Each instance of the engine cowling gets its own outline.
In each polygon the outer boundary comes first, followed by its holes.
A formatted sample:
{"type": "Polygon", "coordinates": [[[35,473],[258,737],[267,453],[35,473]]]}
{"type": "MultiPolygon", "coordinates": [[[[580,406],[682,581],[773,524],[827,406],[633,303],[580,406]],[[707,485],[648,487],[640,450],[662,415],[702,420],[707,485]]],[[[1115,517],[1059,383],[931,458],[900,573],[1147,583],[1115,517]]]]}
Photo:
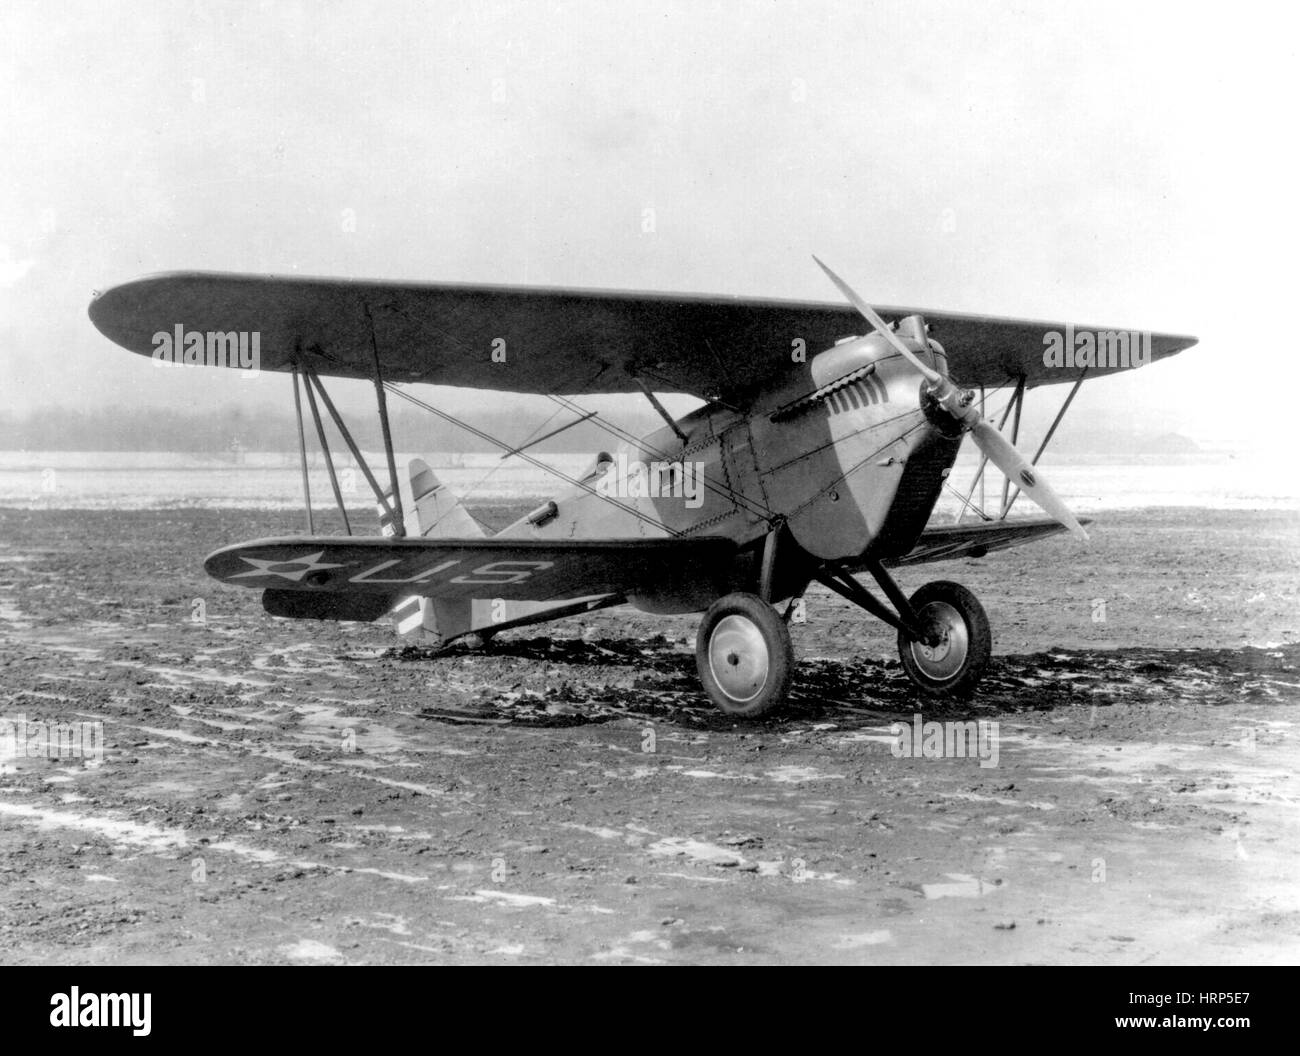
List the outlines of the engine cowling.
{"type": "MultiPolygon", "coordinates": [[[[957,441],[933,450],[936,429],[927,421],[921,402],[924,380],[884,337],[874,334],[842,341],[810,359],[808,374],[812,387],[754,423],[756,446],[768,464],[761,467],[771,507],[786,511],[788,525],[799,545],[821,559],[843,559],[860,556],[889,525],[890,511],[913,453],[922,452],[926,473],[939,479],[955,457],[957,441]]],[[[940,373],[947,374],[947,359],[940,344],[927,338],[924,320],[914,315],[900,322],[896,331],[910,349],[940,373]]]]}

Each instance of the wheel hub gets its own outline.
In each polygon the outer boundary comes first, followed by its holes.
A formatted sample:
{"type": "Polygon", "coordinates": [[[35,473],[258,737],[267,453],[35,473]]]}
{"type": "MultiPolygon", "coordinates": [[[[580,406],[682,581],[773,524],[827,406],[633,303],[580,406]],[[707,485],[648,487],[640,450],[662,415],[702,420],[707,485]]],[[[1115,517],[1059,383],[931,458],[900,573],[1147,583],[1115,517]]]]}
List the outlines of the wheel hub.
{"type": "Polygon", "coordinates": [[[708,646],[708,661],[711,674],[719,687],[729,698],[742,703],[754,699],[762,690],[767,682],[770,666],[770,659],[767,646],[760,628],[752,621],[740,615],[732,614],[721,619],[713,629],[708,646]]]}
{"type": "Polygon", "coordinates": [[[945,602],[933,601],[923,607],[917,614],[921,623],[930,630],[930,644],[915,642],[911,643],[912,654],[919,668],[929,677],[936,680],[944,680],[957,674],[965,662],[969,646],[969,634],[965,622],[956,608],[945,602]]]}

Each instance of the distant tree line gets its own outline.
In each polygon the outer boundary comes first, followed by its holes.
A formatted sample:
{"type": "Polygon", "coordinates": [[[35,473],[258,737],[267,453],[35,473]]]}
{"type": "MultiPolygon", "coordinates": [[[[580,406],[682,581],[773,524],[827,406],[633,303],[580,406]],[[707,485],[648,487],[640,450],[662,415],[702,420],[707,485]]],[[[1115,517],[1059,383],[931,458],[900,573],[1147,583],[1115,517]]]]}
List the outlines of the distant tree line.
{"type": "MultiPolygon", "coordinates": [[[[233,450],[279,452],[297,450],[298,436],[294,413],[269,404],[255,407],[225,407],[208,410],[108,407],[88,409],[50,408],[24,414],[0,411],[0,450],[154,451],[215,453],[233,450]]],[[[389,403],[395,446],[400,450],[430,452],[450,451],[483,452],[496,450],[487,442],[418,408],[389,403]]],[[[458,414],[478,428],[514,446],[572,420],[573,415],[563,411],[543,427],[551,409],[536,415],[477,409],[458,414]]],[[[600,425],[586,421],[540,444],[537,451],[582,452],[609,449],[617,443],[600,425]]],[[[383,446],[376,413],[344,413],[344,418],[360,448],[374,450],[383,446]]],[[[634,413],[615,416],[615,424],[638,435],[654,430],[660,420],[634,413]]],[[[304,419],[309,450],[317,447],[314,426],[305,406],[304,419]]],[[[325,420],[331,450],[345,451],[331,421],[325,420]]]]}

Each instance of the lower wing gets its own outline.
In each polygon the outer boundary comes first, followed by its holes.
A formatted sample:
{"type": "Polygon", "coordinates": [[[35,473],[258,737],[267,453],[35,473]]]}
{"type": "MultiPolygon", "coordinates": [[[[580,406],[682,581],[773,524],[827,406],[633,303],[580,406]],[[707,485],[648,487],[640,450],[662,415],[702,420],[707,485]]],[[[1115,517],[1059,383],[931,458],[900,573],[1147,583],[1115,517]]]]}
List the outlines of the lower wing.
{"type": "MultiPolygon", "coordinates": [[[[205,571],[223,583],[273,591],[288,608],[294,604],[290,594],[302,598],[305,611],[331,605],[306,601],[311,596],[365,595],[379,600],[415,594],[445,599],[474,598],[538,601],[571,599],[600,594],[654,594],[674,585],[725,578],[737,547],[731,540],[718,537],[547,541],[522,539],[471,538],[405,539],[352,537],[293,537],[256,540],[221,549],[205,559],[205,571]]],[[[381,602],[376,599],[368,606],[379,610],[381,602]]]]}
{"type": "MultiPolygon", "coordinates": [[[[1066,530],[1063,525],[1053,519],[1029,519],[1012,521],[996,521],[926,528],[914,548],[906,556],[887,562],[894,567],[953,559],[965,556],[981,557],[990,552],[1017,546],[1066,530]]],[[[1081,518],[1080,524],[1092,523],[1089,519],[1081,518]]]]}

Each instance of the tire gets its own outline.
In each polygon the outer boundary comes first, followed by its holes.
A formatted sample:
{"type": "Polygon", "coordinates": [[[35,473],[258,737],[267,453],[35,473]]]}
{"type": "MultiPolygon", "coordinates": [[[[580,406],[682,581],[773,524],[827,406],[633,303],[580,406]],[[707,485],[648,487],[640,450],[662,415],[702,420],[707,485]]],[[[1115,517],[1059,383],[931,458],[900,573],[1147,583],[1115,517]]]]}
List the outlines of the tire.
{"type": "Polygon", "coordinates": [[[924,626],[939,625],[945,637],[941,645],[932,649],[912,640],[905,632],[898,632],[898,650],[904,669],[913,683],[926,695],[963,697],[973,692],[986,671],[991,655],[991,631],[987,616],[976,596],[962,585],[949,581],[934,581],[924,585],[911,596],[910,603],[924,626]]]}
{"type": "Polygon", "coordinates": [[[783,702],[790,686],[794,664],[793,650],[787,626],[773,608],[755,594],[736,592],[720,598],[707,610],[697,633],[696,656],[699,677],[710,698],[724,713],[739,718],[752,718],[765,714],[783,702]]]}

